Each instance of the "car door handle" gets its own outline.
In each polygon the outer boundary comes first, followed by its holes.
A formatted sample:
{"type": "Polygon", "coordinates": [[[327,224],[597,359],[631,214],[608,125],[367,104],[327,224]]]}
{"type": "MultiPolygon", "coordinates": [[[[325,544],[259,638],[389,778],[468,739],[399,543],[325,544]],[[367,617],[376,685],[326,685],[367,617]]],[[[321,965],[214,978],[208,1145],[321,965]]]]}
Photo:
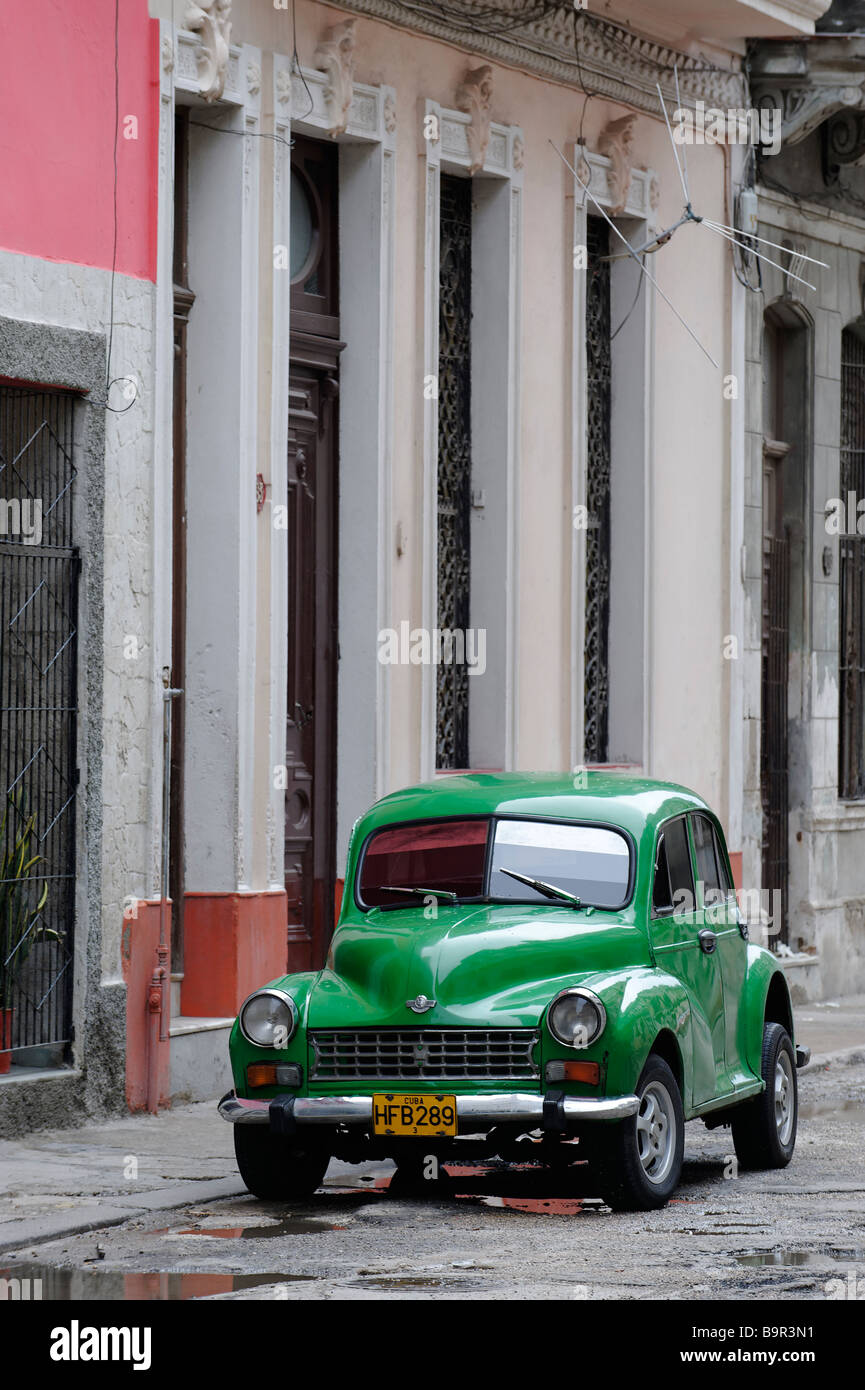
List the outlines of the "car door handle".
{"type": "Polygon", "coordinates": [[[698,937],[701,950],[707,954],[712,954],[716,950],[717,944],[717,936],[715,932],[709,929],[704,929],[699,932],[698,937]]]}

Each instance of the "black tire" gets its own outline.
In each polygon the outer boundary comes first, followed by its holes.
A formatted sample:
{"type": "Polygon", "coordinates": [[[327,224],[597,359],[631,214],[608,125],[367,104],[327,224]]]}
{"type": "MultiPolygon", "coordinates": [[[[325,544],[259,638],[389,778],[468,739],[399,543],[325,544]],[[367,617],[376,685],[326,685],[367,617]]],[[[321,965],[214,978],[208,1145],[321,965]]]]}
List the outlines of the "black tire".
{"type": "Polygon", "coordinates": [[[254,1196],[264,1200],[290,1200],[308,1197],[321,1185],[330,1160],[330,1155],[325,1149],[305,1147],[294,1138],[272,1134],[267,1126],[236,1124],[234,1128],[234,1141],[237,1164],[243,1181],[254,1196]]]}
{"type": "Polygon", "coordinates": [[[596,1142],[599,1158],[601,1193],[606,1203],[616,1211],[649,1210],[664,1207],[680,1181],[684,1143],[684,1115],[679,1087],[669,1066],[658,1056],[650,1055],[636,1089],[641,1102],[638,1114],[613,1126],[599,1126],[596,1142]],[[662,1153],[653,1155],[648,1127],[653,1113],[659,1116],[651,1135],[664,1143],[662,1153]]]}
{"type": "Polygon", "coordinates": [[[782,1025],[768,1022],[764,1028],[761,1067],[765,1088],[760,1095],[731,1111],[731,1130],[736,1155],[742,1169],[761,1170],[786,1167],[792,1158],[795,1147],[798,1116],[798,1095],[795,1052],[789,1035],[782,1025]]]}

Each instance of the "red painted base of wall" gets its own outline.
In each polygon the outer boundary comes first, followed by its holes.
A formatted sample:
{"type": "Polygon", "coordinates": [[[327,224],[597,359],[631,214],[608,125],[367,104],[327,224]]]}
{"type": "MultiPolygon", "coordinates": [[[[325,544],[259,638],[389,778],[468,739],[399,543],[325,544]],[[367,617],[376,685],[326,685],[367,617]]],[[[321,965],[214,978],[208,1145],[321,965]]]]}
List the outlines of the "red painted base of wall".
{"type": "MultiPolygon", "coordinates": [[[[155,1052],[157,1106],[168,1106],[170,1093],[170,1059],[167,1015],[164,1023],[165,1041],[154,1040],[148,1004],[151,981],[157,961],[160,921],[160,902],[139,901],[135,907],[136,917],[123,920],[121,956],[123,977],[127,987],[126,1012],[127,1047],[126,1062],[126,1098],[130,1110],[139,1111],[147,1108],[152,1048],[155,1052]]],[[[170,1008],[170,958],[168,964],[169,977],[164,993],[166,1016],[170,1008]]],[[[170,906],[166,926],[166,939],[170,940],[170,906]]]]}
{"type": "Polygon", "coordinates": [[[181,1001],[182,1015],[194,1017],[233,1017],[248,994],[271,979],[285,973],[287,956],[287,898],[284,889],[258,893],[186,893],[184,901],[184,956],[181,1001]]]}
{"type": "Polygon", "coordinates": [[[738,890],[742,890],[742,869],[743,851],[729,851],[730,864],[734,881],[734,887],[738,890]]]}

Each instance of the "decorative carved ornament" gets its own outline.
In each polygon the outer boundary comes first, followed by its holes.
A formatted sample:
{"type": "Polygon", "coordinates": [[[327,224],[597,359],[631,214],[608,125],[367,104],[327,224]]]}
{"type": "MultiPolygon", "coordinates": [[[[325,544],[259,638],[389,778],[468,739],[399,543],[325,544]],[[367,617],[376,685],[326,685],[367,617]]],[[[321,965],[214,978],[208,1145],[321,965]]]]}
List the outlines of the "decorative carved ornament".
{"type": "Polygon", "coordinates": [[[490,138],[493,78],[492,69],[488,64],[478,68],[467,70],[456,93],[456,108],[471,117],[467,135],[470,157],[469,173],[473,174],[483,167],[490,138]]]}
{"type": "Polygon", "coordinates": [[[601,133],[598,143],[598,152],[611,160],[608,175],[608,187],[611,204],[609,211],[613,215],[622,214],[627,203],[631,180],[631,156],[633,145],[634,126],[637,118],[634,112],[609,122],[601,133]]]}
{"type": "Polygon", "coordinates": [[[188,0],[183,22],[185,28],[201,34],[201,46],[198,56],[200,95],[208,102],[215,102],[222,97],[228,70],[231,24],[230,20],[231,0],[188,0]]]}
{"type": "MultiPolygon", "coordinates": [[[[783,144],[798,144],[826,121],[844,111],[865,110],[865,38],[838,39],[829,37],[809,43],[799,41],[756,44],[752,59],[751,84],[754,103],[757,108],[782,111],[781,138],[783,144]]],[[[842,148],[845,136],[842,131],[840,138],[842,148]]]]}
{"type": "Polygon", "coordinates": [[[332,139],[344,133],[348,122],[348,114],[353,95],[355,35],[356,20],[352,19],[328,28],[315,51],[314,60],[316,67],[325,72],[328,79],[325,95],[329,122],[328,132],[332,139]]]}
{"type": "Polygon", "coordinates": [[[161,50],[161,56],[163,69],[166,73],[170,73],[174,67],[174,47],[171,38],[166,35],[162,37],[161,50]]]}
{"type": "Polygon", "coordinates": [[[393,134],[397,125],[397,111],[394,99],[392,95],[388,93],[385,98],[383,112],[384,125],[388,134],[393,134]]]}

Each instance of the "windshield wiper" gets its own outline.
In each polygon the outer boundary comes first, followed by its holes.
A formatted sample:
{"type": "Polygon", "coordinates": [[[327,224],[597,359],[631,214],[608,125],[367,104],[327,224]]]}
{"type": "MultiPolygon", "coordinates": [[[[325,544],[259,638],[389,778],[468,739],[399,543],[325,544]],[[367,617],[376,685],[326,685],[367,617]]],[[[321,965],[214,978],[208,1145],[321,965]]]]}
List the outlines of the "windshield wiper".
{"type": "Polygon", "coordinates": [[[458,902],[458,894],[451,890],[413,886],[400,886],[380,885],[379,891],[420,895],[424,897],[430,896],[454,903],[458,902]]]}
{"type": "Polygon", "coordinates": [[[500,866],[498,871],[511,877],[529,886],[546,897],[563,901],[568,903],[576,909],[583,907],[580,898],[557,886],[527,876],[500,866]]]}

